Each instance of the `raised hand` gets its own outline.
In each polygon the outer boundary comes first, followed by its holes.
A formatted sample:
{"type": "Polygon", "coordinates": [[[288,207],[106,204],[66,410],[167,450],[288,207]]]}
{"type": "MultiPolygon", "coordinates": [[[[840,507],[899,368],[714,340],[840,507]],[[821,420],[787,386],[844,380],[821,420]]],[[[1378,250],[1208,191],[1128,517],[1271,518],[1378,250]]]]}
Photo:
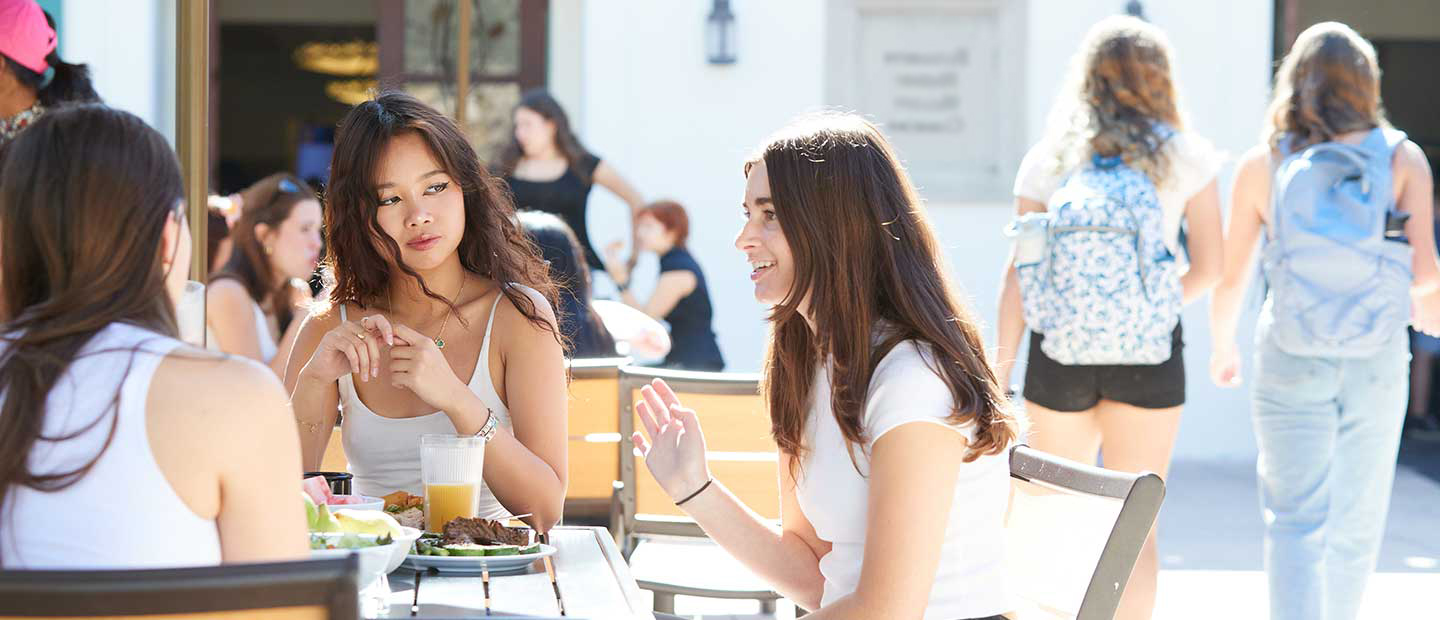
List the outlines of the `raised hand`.
{"type": "Polygon", "coordinates": [[[457,397],[469,388],[459,379],[439,348],[432,339],[404,325],[396,324],[394,328],[396,345],[391,348],[389,370],[391,383],[396,387],[409,390],[429,405],[441,411],[451,411],[455,406],[457,397]]]}
{"type": "Polygon", "coordinates": [[[654,478],[673,500],[683,499],[701,488],[710,479],[704,438],[696,412],[682,406],[675,394],[663,380],[657,379],[641,390],[642,400],[636,404],[636,410],[645,431],[644,436],[639,432],[633,433],[632,440],[654,478]]]}
{"type": "Polygon", "coordinates": [[[382,345],[389,347],[395,340],[393,327],[383,315],[376,314],[364,317],[358,321],[344,321],[324,335],[302,372],[324,382],[334,382],[348,373],[356,374],[363,382],[378,376],[382,345]]]}

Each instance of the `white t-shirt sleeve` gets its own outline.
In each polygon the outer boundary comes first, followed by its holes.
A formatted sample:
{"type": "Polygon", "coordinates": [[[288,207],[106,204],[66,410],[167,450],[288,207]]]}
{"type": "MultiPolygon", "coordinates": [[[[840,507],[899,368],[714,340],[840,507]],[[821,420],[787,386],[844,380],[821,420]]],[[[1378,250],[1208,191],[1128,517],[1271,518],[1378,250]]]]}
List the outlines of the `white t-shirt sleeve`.
{"type": "Polygon", "coordinates": [[[1226,159],[1207,139],[1189,131],[1176,134],[1170,141],[1170,177],[1174,192],[1187,201],[1199,192],[1217,176],[1226,159]]]}
{"type": "Polygon", "coordinates": [[[1056,154],[1053,146],[1047,139],[1033,146],[1023,158],[1017,172],[1013,190],[1014,196],[1037,201],[1043,203],[1048,201],[1050,197],[1058,188],[1062,180],[1062,176],[1056,169],[1056,154]]]}
{"type": "Polygon", "coordinates": [[[881,360],[872,376],[865,406],[864,437],[868,448],[889,431],[911,422],[933,423],[960,432],[968,441],[973,439],[973,422],[957,427],[946,420],[953,412],[954,399],[946,384],[927,363],[928,353],[923,357],[920,348],[912,341],[905,341],[897,345],[881,360]]]}

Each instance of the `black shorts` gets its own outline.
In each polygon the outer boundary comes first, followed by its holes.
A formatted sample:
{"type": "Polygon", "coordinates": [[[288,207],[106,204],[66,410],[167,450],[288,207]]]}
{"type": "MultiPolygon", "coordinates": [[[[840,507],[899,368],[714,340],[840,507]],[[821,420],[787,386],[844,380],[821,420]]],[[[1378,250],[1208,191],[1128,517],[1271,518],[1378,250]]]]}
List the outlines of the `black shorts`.
{"type": "Polygon", "coordinates": [[[1025,399],[1047,409],[1063,412],[1081,412],[1092,408],[1102,399],[1109,400],[1147,409],[1165,409],[1183,405],[1185,401],[1185,377],[1182,330],[1178,323],[1172,335],[1172,350],[1170,359],[1157,365],[1063,365],[1046,356],[1041,348],[1044,336],[1031,331],[1027,369],[1025,375],[1023,395],[1025,399]]]}

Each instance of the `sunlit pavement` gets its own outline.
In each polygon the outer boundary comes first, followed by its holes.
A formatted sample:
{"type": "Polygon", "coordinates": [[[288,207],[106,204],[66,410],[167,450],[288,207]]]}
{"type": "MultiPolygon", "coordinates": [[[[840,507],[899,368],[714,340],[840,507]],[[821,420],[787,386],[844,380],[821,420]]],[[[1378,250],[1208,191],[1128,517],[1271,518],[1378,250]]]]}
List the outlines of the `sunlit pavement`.
{"type": "MultiPolygon", "coordinates": [[[[1268,606],[1262,555],[1263,526],[1258,501],[1253,463],[1179,462],[1172,467],[1160,529],[1162,564],[1155,618],[1159,620],[1199,618],[1237,620],[1266,618],[1268,606]]],[[[1440,471],[1440,443],[1410,443],[1397,474],[1386,534],[1377,571],[1369,582],[1361,620],[1440,618],[1440,482],[1419,473],[1440,471]]],[[[750,601],[724,601],[678,597],[676,605],[678,614],[709,619],[757,618],[758,605],[750,601]]],[[[793,618],[793,607],[782,600],[776,618],[793,618]]]]}

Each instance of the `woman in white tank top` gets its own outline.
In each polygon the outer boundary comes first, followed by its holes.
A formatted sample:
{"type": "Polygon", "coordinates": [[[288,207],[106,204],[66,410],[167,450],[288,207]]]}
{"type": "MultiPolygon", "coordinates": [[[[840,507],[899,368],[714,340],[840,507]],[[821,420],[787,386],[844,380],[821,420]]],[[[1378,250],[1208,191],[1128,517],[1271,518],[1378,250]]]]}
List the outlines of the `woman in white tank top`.
{"type": "Polygon", "coordinates": [[[165,139],[130,114],[95,104],[49,113],[12,142],[0,176],[0,221],[7,330],[0,342],[0,569],[106,569],[191,566],[304,558],[308,554],[300,489],[299,448],[278,380],[258,364],[189,348],[177,340],[175,304],[184,289],[191,250],[178,165],[165,139]]]}
{"type": "Polygon", "coordinates": [[[282,376],[299,330],[300,318],[294,309],[308,307],[311,297],[307,282],[314,272],[321,247],[320,230],[322,211],[313,189],[289,173],[275,173],[242,191],[242,212],[232,232],[234,250],[226,264],[213,274],[206,292],[206,315],[210,347],[257,360],[269,366],[277,376],[282,376]]]}
{"type": "Polygon", "coordinates": [[[342,438],[359,493],[376,496],[399,490],[420,494],[419,436],[430,433],[474,435],[496,429],[485,450],[481,516],[498,518],[530,512],[527,522],[543,532],[560,521],[566,482],[566,396],[563,348],[552,310],[555,292],[545,267],[519,230],[508,197],[482,167],[472,147],[450,119],[406,94],[388,93],[355,107],[339,127],[325,209],[328,258],[325,271],[333,283],[327,309],[316,309],[302,326],[285,376],[300,427],[306,468],[318,469],[338,410],[343,412],[342,438]]]}

